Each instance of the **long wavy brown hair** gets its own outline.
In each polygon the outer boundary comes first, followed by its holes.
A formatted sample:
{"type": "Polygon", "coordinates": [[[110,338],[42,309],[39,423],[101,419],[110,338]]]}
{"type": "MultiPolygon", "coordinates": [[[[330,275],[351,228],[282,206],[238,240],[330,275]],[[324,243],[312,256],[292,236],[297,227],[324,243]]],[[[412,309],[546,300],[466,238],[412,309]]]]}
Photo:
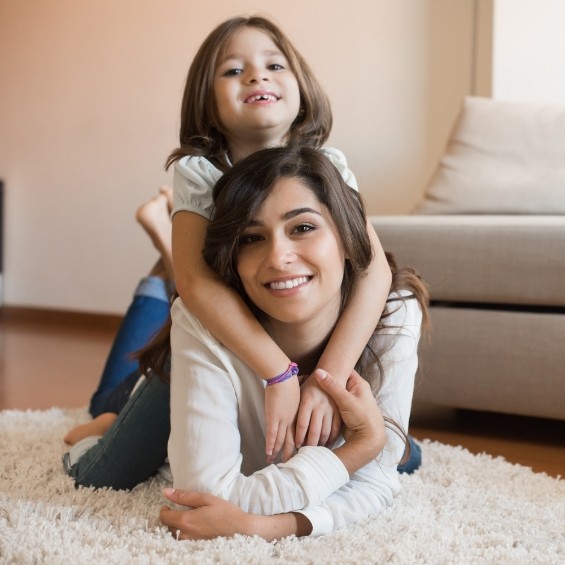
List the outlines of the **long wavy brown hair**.
{"type": "Polygon", "coordinates": [[[268,35],[286,58],[298,83],[300,95],[300,110],[289,131],[288,141],[298,143],[305,146],[318,147],[322,146],[329,135],[332,125],[332,114],[329,99],[307,63],[282,30],[272,22],[264,17],[254,16],[231,18],[217,26],[206,38],[193,59],[188,72],[182,101],[180,122],[179,145],[169,156],[166,163],[167,168],[182,157],[189,155],[205,156],[222,171],[226,171],[230,166],[227,153],[228,147],[218,115],[217,105],[214,94],[214,77],[217,66],[228,46],[230,40],[237,32],[246,27],[258,29],[268,35]]]}
{"type": "MultiPolygon", "coordinates": [[[[261,150],[240,161],[220,178],[214,189],[214,211],[207,230],[203,252],[203,259],[222,281],[241,295],[259,320],[265,315],[248,299],[238,274],[239,239],[280,178],[297,178],[305,184],[328,210],[340,235],[346,258],[341,293],[341,307],[345,307],[358,282],[365,274],[374,254],[367,230],[367,220],[363,202],[358,192],[347,185],[336,168],[322,153],[314,148],[290,146],[261,150]]],[[[356,366],[356,370],[369,381],[374,395],[378,396],[384,374],[380,359],[384,352],[384,340],[379,340],[379,334],[389,326],[388,319],[407,300],[415,299],[421,308],[424,330],[428,325],[428,308],[429,296],[427,286],[415,270],[409,267],[398,268],[392,255],[386,254],[392,273],[391,294],[384,311],[372,336],[356,366]],[[409,291],[399,296],[398,291],[409,291]]],[[[170,354],[169,334],[170,320],[155,340],[140,356],[140,366],[146,374],[152,370],[165,380],[169,377],[164,370],[170,354]]],[[[406,435],[401,425],[385,416],[386,423],[406,440],[406,435]]]]}

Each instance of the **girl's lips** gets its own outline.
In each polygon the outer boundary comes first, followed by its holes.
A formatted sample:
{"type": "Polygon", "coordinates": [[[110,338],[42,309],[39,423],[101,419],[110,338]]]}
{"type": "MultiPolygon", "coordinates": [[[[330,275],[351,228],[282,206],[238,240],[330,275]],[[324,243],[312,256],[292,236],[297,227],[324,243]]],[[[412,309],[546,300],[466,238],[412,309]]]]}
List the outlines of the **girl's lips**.
{"type": "Polygon", "coordinates": [[[312,276],[300,276],[296,277],[283,280],[279,280],[266,283],[265,286],[271,290],[287,290],[292,289],[307,283],[311,280],[312,276]]]}
{"type": "Polygon", "coordinates": [[[255,92],[250,95],[244,99],[244,103],[248,103],[275,102],[279,100],[279,97],[275,93],[268,91],[261,91],[259,92],[255,92]]]}

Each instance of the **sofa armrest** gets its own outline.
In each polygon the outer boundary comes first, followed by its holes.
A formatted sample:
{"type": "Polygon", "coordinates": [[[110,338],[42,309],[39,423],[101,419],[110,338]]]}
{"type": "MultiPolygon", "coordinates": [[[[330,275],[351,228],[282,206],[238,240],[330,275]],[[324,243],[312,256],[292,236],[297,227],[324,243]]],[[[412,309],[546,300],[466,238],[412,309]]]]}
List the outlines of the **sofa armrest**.
{"type": "Polygon", "coordinates": [[[399,265],[415,267],[430,286],[432,300],[436,301],[565,307],[565,216],[520,215],[512,216],[484,215],[407,215],[403,216],[374,216],[370,218],[385,250],[393,253],[399,265]]]}

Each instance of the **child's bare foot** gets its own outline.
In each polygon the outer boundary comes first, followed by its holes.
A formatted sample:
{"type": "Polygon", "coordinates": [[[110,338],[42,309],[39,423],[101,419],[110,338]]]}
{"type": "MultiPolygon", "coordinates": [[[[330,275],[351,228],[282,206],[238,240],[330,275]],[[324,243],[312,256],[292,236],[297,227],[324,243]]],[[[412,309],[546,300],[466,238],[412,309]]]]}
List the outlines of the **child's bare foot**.
{"type": "Polygon", "coordinates": [[[159,193],[165,195],[167,199],[167,200],[169,215],[173,208],[173,189],[167,186],[161,186],[159,189],[159,193]]]}
{"type": "Polygon", "coordinates": [[[152,240],[153,244],[159,252],[169,280],[173,280],[172,259],[172,249],[171,245],[172,233],[172,226],[170,218],[170,209],[172,206],[172,190],[167,187],[161,187],[158,194],[150,200],[138,208],[136,215],[137,220],[152,240]]]}
{"type": "Polygon", "coordinates": [[[108,412],[110,413],[104,413],[95,418],[91,421],[74,428],[65,435],[64,440],[66,444],[73,445],[79,441],[87,437],[94,436],[103,436],[113,423],[117,417],[117,414],[108,412]]]}

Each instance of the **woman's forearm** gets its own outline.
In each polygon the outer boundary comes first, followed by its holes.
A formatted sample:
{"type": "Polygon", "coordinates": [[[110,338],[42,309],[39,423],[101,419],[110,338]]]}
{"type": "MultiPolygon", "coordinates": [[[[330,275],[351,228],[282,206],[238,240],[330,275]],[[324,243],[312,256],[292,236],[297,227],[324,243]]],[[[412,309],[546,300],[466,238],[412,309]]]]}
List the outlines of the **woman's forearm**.
{"type": "Polygon", "coordinates": [[[248,535],[257,535],[269,541],[279,539],[293,535],[300,537],[309,535],[312,531],[312,526],[309,520],[301,513],[287,513],[270,516],[249,515],[249,527],[248,535]]]}

